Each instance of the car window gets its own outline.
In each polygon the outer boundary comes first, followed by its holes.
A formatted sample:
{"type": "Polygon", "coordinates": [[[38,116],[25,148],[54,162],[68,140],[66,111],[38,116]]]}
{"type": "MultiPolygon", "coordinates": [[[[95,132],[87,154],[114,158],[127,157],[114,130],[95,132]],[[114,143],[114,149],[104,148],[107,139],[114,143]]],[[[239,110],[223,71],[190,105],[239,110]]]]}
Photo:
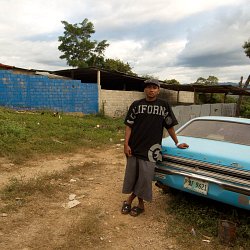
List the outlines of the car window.
{"type": "Polygon", "coordinates": [[[225,121],[203,120],[197,120],[192,122],[178,132],[178,135],[192,137],[204,138],[206,139],[217,140],[235,143],[238,144],[250,145],[250,124],[246,124],[234,122],[225,121]]]}

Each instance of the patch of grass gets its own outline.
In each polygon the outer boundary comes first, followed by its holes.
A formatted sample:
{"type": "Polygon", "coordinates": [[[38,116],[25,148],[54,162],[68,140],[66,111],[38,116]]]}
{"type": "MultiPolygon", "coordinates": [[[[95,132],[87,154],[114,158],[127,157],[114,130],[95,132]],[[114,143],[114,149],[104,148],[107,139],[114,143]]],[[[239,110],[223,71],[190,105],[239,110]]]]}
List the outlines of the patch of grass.
{"type": "Polygon", "coordinates": [[[168,213],[174,216],[172,228],[172,234],[181,236],[179,238],[180,243],[186,241],[190,243],[190,249],[194,249],[191,247],[193,244],[195,239],[196,238],[192,237],[191,230],[193,228],[200,233],[200,236],[205,235],[216,239],[218,234],[218,224],[219,220],[226,220],[231,221],[237,224],[237,239],[235,245],[237,247],[244,247],[244,249],[250,249],[250,215],[248,211],[241,209],[235,208],[231,206],[208,199],[201,197],[178,191],[172,189],[171,196],[171,201],[168,205],[167,212],[168,213]],[[178,225],[176,225],[176,221],[178,221],[178,225]]]}
{"type": "Polygon", "coordinates": [[[80,147],[96,147],[104,144],[109,145],[113,143],[119,143],[121,138],[124,136],[123,129],[124,128],[122,119],[114,119],[98,115],[86,115],[82,117],[69,115],[62,113],[55,116],[53,112],[46,111],[32,112],[18,112],[8,109],[0,108],[0,135],[1,139],[0,144],[0,157],[6,157],[16,163],[20,163],[37,155],[46,154],[55,154],[72,152],[76,150],[80,147]]]}
{"type": "Polygon", "coordinates": [[[1,198],[4,200],[10,200],[14,198],[18,197],[22,199],[26,197],[30,196],[37,192],[42,193],[48,195],[52,193],[52,186],[49,182],[47,176],[39,176],[41,177],[34,178],[27,180],[22,179],[14,178],[11,179],[9,185],[8,185],[2,190],[2,194],[1,198]]]}
{"type": "Polygon", "coordinates": [[[29,202],[29,197],[34,197],[38,193],[49,198],[53,195],[60,190],[63,190],[63,186],[59,185],[66,181],[67,182],[72,178],[77,175],[78,178],[85,175],[89,168],[92,168],[97,166],[90,163],[86,163],[83,165],[71,166],[65,170],[60,172],[56,171],[50,173],[46,173],[35,178],[26,179],[22,178],[11,178],[9,184],[4,187],[4,188],[0,190],[0,196],[1,200],[5,202],[5,204],[0,210],[1,212],[16,211],[23,206],[29,202]]]}
{"type": "Polygon", "coordinates": [[[99,208],[94,208],[94,209],[86,211],[86,214],[81,216],[74,221],[72,223],[68,229],[64,238],[65,238],[65,242],[61,245],[53,249],[93,249],[93,248],[97,249],[97,245],[101,242],[100,238],[101,236],[100,219],[97,215],[101,212],[99,208]]]}

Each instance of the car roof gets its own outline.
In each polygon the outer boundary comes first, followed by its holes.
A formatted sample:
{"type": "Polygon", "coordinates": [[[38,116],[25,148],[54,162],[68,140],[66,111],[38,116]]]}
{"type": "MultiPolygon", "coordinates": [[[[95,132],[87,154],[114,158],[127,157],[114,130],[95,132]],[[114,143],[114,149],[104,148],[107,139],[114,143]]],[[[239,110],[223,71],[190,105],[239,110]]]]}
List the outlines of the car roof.
{"type": "Polygon", "coordinates": [[[194,120],[208,120],[223,121],[236,122],[250,124],[250,119],[244,118],[233,117],[219,116],[204,116],[200,117],[197,117],[193,119],[192,118],[192,122],[194,120]]]}

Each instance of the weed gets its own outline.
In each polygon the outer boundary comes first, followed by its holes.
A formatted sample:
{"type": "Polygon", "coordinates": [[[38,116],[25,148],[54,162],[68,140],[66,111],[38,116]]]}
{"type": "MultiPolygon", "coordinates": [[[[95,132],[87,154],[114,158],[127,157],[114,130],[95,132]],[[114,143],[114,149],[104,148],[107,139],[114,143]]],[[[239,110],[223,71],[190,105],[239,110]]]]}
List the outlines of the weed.
{"type": "Polygon", "coordinates": [[[0,192],[0,199],[6,203],[0,210],[1,212],[16,211],[23,206],[29,202],[29,197],[34,197],[34,195],[38,193],[44,196],[49,198],[57,192],[63,189],[63,186],[58,184],[62,184],[65,180],[67,182],[77,174],[78,178],[85,175],[89,168],[95,167],[90,163],[87,162],[82,165],[70,166],[65,170],[60,172],[56,171],[50,173],[46,173],[35,178],[26,179],[22,178],[11,178],[9,184],[4,187],[0,192]]]}
{"type": "Polygon", "coordinates": [[[250,216],[248,212],[242,209],[235,208],[226,204],[221,203],[190,194],[172,190],[171,194],[171,201],[168,206],[167,212],[171,214],[175,217],[174,221],[178,220],[180,222],[178,230],[174,225],[171,227],[175,228],[172,233],[177,234],[181,234],[180,241],[185,240],[189,240],[191,234],[190,232],[192,228],[193,228],[202,234],[211,237],[216,238],[218,233],[218,222],[220,219],[227,220],[237,223],[237,245],[249,249],[250,245],[250,216]]]}
{"type": "Polygon", "coordinates": [[[1,192],[1,198],[4,200],[9,200],[18,198],[23,199],[29,196],[33,195],[37,192],[39,192],[47,195],[51,194],[53,189],[51,184],[50,184],[47,176],[39,176],[41,177],[34,178],[27,180],[22,179],[14,178],[11,179],[9,184],[5,187],[3,189],[1,192]]]}

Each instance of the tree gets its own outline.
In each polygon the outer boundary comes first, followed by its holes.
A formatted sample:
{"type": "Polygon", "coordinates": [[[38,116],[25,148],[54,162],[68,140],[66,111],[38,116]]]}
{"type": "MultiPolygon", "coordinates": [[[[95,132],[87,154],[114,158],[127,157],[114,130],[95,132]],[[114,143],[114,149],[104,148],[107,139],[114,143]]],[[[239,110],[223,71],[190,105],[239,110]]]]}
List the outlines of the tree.
{"type": "MultiPolygon", "coordinates": [[[[241,106],[243,98],[243,97],[244,96],[240,95],[237,102],[236,112],[236,116],[238,116],[242,113],[244,115],[246,115],[247,112],[245,111],[247,110],[241,111],[241,106]]],[[[239,84],[239,88],[242,88],[243,90],[247,90],[247,88],[250,82],[250,75],[249,75],[244,85],[243,84],[243,77],[241,77],[239,84]]],[[[244,104],[244,106],[249,106],[245,104],[244,104]]],[[[248,108],[247,109],[248,111],[248,108]]]]}
{"type": "Polygon", "coordinates": [[[175,84],[180,85],[180,82],[175,79],[167,80],[167,79],[163,81],[167,84],[175,84]]]}
{"type": "Polygon", "coordinates": [[[62,59],[66,59],[68,65],[74,67],[79,67],[77,68],[92,66],[103,66],[104,62],[104,54],[105,50],[109,45],[105,39],[99,42],[95,40],[91,40],[91,35],[95,33],[94,25],[85,18],[81,23],[77,24],[71,24],[65,21],[61,21],[64,26],[64,36],[59,36],[58,40],[62,43],[57,48],[64,54],[59,57],[62,59]]]}
{"type": "Polygon", "coordinates": [[[196,85],[205,85],[206,81],[206,79],[202,77],[200,77],[196,80],[197,81],[193,83],[196,85]]]}
{"type": "Polygon", "coordinates": [[[213,86],[218,85],[218,78],[214,76],[210,76],[206,79],[202,77],[199,77],[194,84],[197,85],[213,86]]]}
{"type": "Polygon", "coordinates": [[[152,76],[154,75],[146,74],[144,75],[143,75],[140,77],[147,79],[158,79],[159,81],[158,77],[152,76]]]}
{"type": "Polygon", "coordinates": [[[136,76],[137,74],[132,71],[132,67],[128,64],[130,63],[125,63],[123,62],[119,59],[106,59],[104,63],[104,68],[109,70],[122,72],[127,74],[136,76]]]}
{"type": "MultiPolygon", "coordinates": [[[[222,102],[222,96],[220,94],[216,94],[210,93],[211,94],[204,93],[202,93],[198,95],[198,99],[200,103],[213,103],[222,102]]],[[[214,76],[209,76],[207,79],[202,77],[199,77],[194,84],[195,85],[213,86],[219,85],[218,84],[218,78],[214,76]]]]}
{"type": "Polygon", "coordinates": [[[206,85],[212,86],[217,85],[218,85],[218,78],[214,76],[210,76],[207,78],[206,85]]]}
{"type": "Polygon", "coordinates": [[[247,41],[246,41],[242,47],[244,48],[244,53],[245,51],[246,56],[250,58],[250,39],[247,41]]]}

